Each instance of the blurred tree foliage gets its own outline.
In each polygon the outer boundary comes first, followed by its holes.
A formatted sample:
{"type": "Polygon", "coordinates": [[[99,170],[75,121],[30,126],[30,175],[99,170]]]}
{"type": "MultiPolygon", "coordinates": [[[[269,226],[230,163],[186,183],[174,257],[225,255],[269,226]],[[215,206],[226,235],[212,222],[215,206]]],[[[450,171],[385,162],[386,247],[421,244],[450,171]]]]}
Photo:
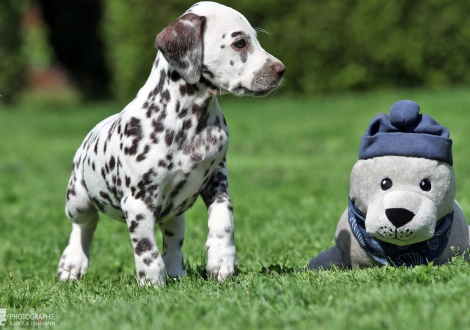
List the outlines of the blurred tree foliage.
{"type": "MultiPolygon", "coordinates": [[[[244,14],[254,27],[261,28],[269,33],[258,32],[258,37],[264,49],[283,61],[287,68],[283,91],[308,94],[387,87],[409,87],[420,86],[435,87],[470,83],[470,7],[465,0],[393,0],[387,1],[365,0],[218,0],[244,14]]],[[[50,33],[48,37],[56,58],[68,69],[78,86],[88,98],[98,98],[107,95],[111,73],[112,94],[123,102],[133,98],[148,76],[157,51],[154,46],[156,35],[190,7],[195,0],[34,0],[41,6],[50,33]]],[[[21,51],[21,13],[32,0],[1,0],[0,5],[0,93],[2,101],[11,101],[25,85],[24,55],[21,51]]]]}
{"type": "Polygon", "coordinates": [[[48,38],[57,59],[67,70],[74,83],[82,93],[85,98],[91,100],[106,98],[109,94],[109,86],[110,76],[105,60],[104,46],[100,33],[102,16],[102,0],[37,0],[41,7],[43,17],[49,28],[48,38]]]}
{"type": "Polygon", "coordinates": [[[12,102],[18,94],[24,87],[26,83],[25,74],[25,61],[21,49],[21,19],[24,8],[22,1],[4,0],[0,2],[0,96],[0,102],[12,102]]]}
{"type": "Polygon", "coordinates": [[[122,101],[128,101],[134,98],[140,88],[145,82],[148,76],[157,52],[154,44],[157,33],[164,29],[168,24],[186,10],[190,2],[184,1],[144,0],[104,0],[105,6],[105,13],[103,26],[108,57],[108,61],[112,76],[112,90],[116,98],[122,101]]]}
{"type": "MultiPolygon", "coordinates": [[[[235,1],[219,0],[223,3],[243,13],[254,27],[261,28],[269,32],[257,34],[264,49],[283,61],[287,68],[284,91],[309,94],[383,87],[441,86],[470,83],[470,7],[466,0],[393,0],[387,1],[365,0],[241,0],[235,1]]],[[[113,76],[113,93],[121,100],[131,100],[148,77],[153,60],[157,52],[154,45],[156,35],[191,6],[195,2],[188,0],[104,0],[105,9],[104,34],[107,46],[109,63],[113,76]]]]}

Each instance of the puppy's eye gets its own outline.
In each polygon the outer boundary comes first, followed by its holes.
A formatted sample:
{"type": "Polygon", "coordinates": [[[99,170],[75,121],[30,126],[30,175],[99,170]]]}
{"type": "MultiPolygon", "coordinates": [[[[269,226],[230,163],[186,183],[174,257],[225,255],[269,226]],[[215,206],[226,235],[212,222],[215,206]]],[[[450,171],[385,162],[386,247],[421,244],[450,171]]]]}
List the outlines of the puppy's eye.
{"type": "Polygon", "coordinates": [[[420,182],[420,186],[421,190],[426,191],[430,191],[431,189],[431,184],[430,180],[426,179],[424,179],[420,182]]]}
{"type": "Polygon", "coordinates": [[[385,191],[391,188],[393,185],[392,181],[388,178],[386,178],[381,181],[381,189],[385,191]]]}
{"type": "Polygon", "coordinates": [[[244,39],[241,39],[232,44],[237,48],[244,48],[246,45],[246,43],[244,39]]]}

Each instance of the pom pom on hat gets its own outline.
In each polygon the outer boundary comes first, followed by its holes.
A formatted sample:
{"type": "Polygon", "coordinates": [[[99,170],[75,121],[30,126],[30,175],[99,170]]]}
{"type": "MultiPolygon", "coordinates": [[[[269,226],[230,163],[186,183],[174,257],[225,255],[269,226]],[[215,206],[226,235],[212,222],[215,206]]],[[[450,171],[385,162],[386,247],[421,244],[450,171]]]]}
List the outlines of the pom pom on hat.
{"type": "Polygon", "coordinates": [[[452,152],[452,140],[449,138],[450,134],[447,128],[440,125],[432,118],[428,115],[424,114],[419,114],[420,108],[418,104],[413,101],[407,100],[403,100],[395,103],[390,110],[390,116],[383,113],[376,116],[370,123],[365,135],[362,136],[359,154],[359,159],[367,159],[375,157],[391,155],[413,157],[421,157],[446,162],[450,165],[453,165],[452,152]]]}
{"type": "Polygon", "coordinates": [[[390,110],[390,121],[393,126],[398,127],[404,127],[409,126],[414,124],[418,118],[419,113],[420,109],[419,105],[413,101],[404,100],[395,103],[390,110]]]}

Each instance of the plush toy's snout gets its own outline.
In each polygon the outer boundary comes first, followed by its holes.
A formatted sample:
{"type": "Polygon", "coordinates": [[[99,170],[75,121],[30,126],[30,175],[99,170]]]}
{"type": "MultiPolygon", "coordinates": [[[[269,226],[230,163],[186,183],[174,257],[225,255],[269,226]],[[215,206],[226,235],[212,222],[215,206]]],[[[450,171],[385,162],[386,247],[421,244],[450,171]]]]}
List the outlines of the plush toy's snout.
{"type": "MultiPolygon", "coordinates": [[[[406,189],[406,181],[402,188],[398,190],[387,192],[371,201],[367,202],[368,206],[365,219],[365,228],[368,233],[380,240],[401,246],[417,243],[428,239],[433,236],[438,220],[438,215],[436,202],[440,204],[439,200],[433,200],[415,191],[410,191],[406,189]]],[[[376,169],[380,164],[380,158],[374,162],[376,169]]],[[[400,181],[396,178],[395,185],[401,185],[400,181]]]]}

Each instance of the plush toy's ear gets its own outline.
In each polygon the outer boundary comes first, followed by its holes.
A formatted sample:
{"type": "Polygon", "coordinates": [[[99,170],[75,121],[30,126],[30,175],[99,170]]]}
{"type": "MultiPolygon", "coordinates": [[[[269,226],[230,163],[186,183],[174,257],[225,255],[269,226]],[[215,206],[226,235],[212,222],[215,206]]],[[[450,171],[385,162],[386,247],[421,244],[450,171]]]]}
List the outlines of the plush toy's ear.
{"type": "Polygon", "coordinates": [[[188,83],[193,84],[197,83],[200,79],[202,73],[203,53],[203,37],[206,21],[206,17],[197,15],[192,13],[189,13],[182,16],[172,23],[160,33],[157,37],[155,45],[163,55],[167,61],[188,83]]]}

